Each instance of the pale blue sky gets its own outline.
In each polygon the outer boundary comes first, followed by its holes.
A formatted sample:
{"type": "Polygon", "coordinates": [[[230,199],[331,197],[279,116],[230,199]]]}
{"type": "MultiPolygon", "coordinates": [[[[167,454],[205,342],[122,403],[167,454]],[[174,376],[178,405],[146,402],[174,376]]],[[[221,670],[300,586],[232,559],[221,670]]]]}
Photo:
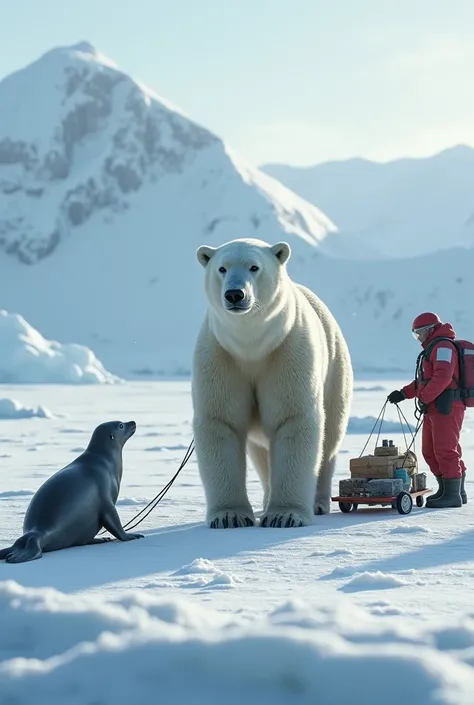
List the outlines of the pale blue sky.
{"type": "Polygon", "coordinates": [[[474,144],[474,0],[233,0],[3,0],[0,11],[0,78],[33,60],[52,47],[87,40],[129,72],[227,140],[244,157],[254,163],[273,161],[306,164],[355,156],[384,160],[401,156],[427,155],[457,143],[474,144]]]}

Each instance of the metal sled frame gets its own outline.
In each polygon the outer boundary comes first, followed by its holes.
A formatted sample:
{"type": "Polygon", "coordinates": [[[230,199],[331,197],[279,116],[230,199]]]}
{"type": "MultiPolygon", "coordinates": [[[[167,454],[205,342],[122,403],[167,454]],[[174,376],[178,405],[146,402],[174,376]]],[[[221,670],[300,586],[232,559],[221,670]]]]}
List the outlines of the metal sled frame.
{"type": "Polygon", "coordinates": [[[383,506],[390,505],[391,508],[396,508],[400,514],[405,515],[411,513],[413,506],[413,497],[415,500],[417,507],[422,508],[425,502],[424,495],[428,493],[433,493],[432,489],[426,488],[426,489],[415,491],[401,491],[398,495],[390,496],[336,496],[331,498],[333,502],[338,502],[340,510],[345,513],[357,510],[359,505],[379,505],[383,506]]]}

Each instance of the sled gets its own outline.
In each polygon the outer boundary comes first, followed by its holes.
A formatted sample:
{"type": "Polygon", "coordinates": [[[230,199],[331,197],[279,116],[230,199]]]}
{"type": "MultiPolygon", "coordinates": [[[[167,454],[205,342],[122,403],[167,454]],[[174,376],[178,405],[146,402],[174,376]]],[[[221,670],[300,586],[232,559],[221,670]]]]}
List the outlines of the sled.
{"type": "Polygon", "coordinates": [[[432,493],[433,489],[425,488],[425,489],[414,491],[401,491],[398,495],[390,496],[336,496],[331,498],[333,502],[338,502],[340,510],[345,513],[357,510],[359,505],[372,505],[389,506],[397,509],[400,514],[405,515],[411,513],[413,506],[413,498],[418,508],[423,508],[425,501],[424,495],[428,493],[432,493]]]}
{"type": "Polygon", "coordinates": [[[340,510],[345,513],[356,511],[361,504],[371,506],[389,506],[403,515],[411,514],[414,500],[418,508],[423,508],[425,501],[424,495],[432,493],[432,489],[426,487],[426,473],[419,473],[416,454],[410,450],[421,427],[423,419],[419,420],[414,433],[410,432],[413,439],[408,446],[402,421],[410,428],[408,421],[397,405],[397,409],[402,432],[405,440],[406,450],[402,454],[392,440],[384,439],[382,445],[378,445],[388,399],[383,406],[360,455],[350,460],[350,479],[344,479],[339,482],[339,495],[330,498],[334,502],[338,502],[340,510]],[[363,455],[378,423],[380,424],[373,454],[363,455]]]}

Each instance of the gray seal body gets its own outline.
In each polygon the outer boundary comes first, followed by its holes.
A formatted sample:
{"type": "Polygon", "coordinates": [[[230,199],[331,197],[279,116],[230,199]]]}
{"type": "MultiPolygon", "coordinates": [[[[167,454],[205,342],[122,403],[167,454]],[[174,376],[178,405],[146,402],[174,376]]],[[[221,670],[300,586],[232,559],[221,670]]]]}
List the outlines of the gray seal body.
{"type": "Polygon", "coordinates": [[[94,431],[86,450],[69,464],[54,474],[37,490],[30,503],[24,518],[23,529],[24,534],[11,547],[0,550],[0,558],[10,563],[19,563],[41,558],[43,552],[48,552],[70,547],[103,543],[111,539],[95,537],[102,526],[121,542],[144,537],[143,534],[125,532],[123,528],[115,506],[119,494],[123,468],[122,453],[123,446],[136,430],[136,422],[111,421],[99,425],[94,431]]]}

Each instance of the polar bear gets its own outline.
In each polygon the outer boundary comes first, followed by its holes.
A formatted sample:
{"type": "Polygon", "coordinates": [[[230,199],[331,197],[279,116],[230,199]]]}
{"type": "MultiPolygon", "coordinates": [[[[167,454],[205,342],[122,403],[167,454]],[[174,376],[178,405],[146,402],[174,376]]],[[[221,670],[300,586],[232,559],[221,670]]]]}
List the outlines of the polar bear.
{"type": "Polygon", "coordinates": [[[349,351],[339,326],[328,309],[309,289],[292,281],[285,266],[292,252],[288,243],[280,242],[272,246],[258,239],[236,239],[217,247],[202,246],[197,249],[198,262],[205,268],[204,285],[208,308],[194,347],[192,384],[193,426],[198,467],[206,498],[208,525],[212,528],[229,528],[255,525],[255,518],[246,490],[246,453],[250,456],[265,491],[260,526],[282,527],[306,526],[312,523],[313,515],[330,512],[331,487],[337,453],[346,431],[353,388],[353,374],[349,351]]]}

